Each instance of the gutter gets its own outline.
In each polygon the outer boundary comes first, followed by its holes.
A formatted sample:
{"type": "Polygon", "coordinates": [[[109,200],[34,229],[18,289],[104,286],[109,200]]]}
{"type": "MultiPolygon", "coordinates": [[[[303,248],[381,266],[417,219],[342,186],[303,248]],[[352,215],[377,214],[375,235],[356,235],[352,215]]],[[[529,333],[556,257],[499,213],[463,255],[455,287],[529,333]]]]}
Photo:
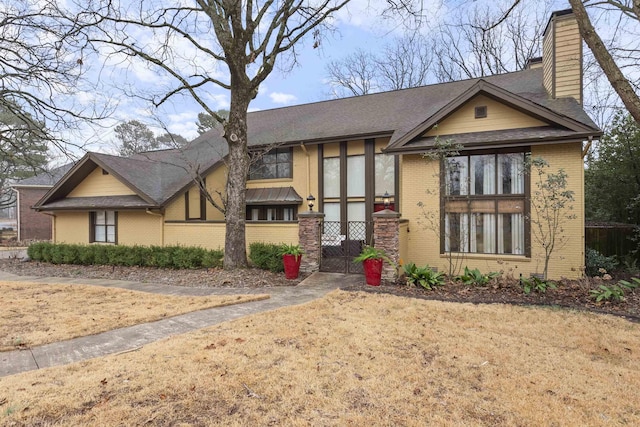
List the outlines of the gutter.
{"type": "MultiPolygon", "coordinates": [[[[164,237],[164,223],[162,219],[160,221],[160,225],[161,231],[160,229],[161,240],[160,244],[163,248],[165,246],[164,237]]],[[[163,218],[165,216],[161,213],[152,212],[150,208],[146,208],[145,213],[154,216],[163,218]]]]}

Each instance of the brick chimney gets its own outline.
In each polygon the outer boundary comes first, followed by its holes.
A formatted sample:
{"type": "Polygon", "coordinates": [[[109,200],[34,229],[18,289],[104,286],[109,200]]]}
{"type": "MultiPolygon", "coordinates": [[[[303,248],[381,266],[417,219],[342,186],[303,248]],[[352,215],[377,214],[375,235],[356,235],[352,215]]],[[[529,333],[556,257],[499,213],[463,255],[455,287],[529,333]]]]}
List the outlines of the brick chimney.
{"type": "Polygon", "coordinates": [[[582,77],[583,73],[582,64],[582,39],[580,35],[577,22],[571,9],[553,12],[545,30],[543,38],[543,82],[548,94],[553,98],[572,97],[582,104],[582,77]]]}

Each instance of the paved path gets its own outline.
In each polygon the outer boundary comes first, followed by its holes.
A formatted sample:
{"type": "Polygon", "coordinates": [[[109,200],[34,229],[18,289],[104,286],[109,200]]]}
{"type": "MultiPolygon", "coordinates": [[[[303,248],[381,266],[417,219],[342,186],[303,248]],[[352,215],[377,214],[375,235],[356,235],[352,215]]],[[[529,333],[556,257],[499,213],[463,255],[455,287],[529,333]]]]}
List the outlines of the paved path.
{"type": "Polygon", "coordinates": [[[204,295],[266,293],[271,294],[269,299],[222,307],[212,308],[184,314],[152,322],[135,325],[98,334],[44,345],[25,350],[19,350],[0,353],[0,377],[27,371],[66,364],[138,348],[144,345],[170,336],[217,324],[244,316],[292,305],[302,304],[321,297],[333,289],[353,283],[359,283],[364,280],[362,276],[331,273],[314,273],[296,286],[265,288],[194,288],[103,279],[84,279],[18,276],[0,271],[0,281],[25,281],[43,283],[75,283],[118,288],[170,295],[185,295],[200,296],[204,295]]]}

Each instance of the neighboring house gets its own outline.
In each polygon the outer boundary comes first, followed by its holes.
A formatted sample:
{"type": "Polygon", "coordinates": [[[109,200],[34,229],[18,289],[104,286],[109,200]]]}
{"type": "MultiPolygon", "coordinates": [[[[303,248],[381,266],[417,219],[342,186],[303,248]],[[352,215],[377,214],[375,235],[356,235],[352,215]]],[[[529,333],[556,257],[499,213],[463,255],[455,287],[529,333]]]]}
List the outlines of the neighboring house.
{"type": "Polygon", "coordinates": [[[12,186],[17,194],[16,204],[17,208],[16,218],[17,216],[18,241],[45,240],[52,240],[52,218],[50,214],[40,212],[33,210],[33,207],[53,186],[57,182],[70,170],[74,164],[70,163],[51,170],[20,181],[12,186]]]}
{"type": "MultiPolygon", "coordinates": [[[[576,197],[573,208],[576,218],[563,227],[570,239],[551,265],[549,277],[580,277],[584,263],[583,142],[599,137],[602,133],[582,108],[582,42],[571,10],[553,13],[544,37],[543,58],[532,61],[529,69],[508,74],[249,113],[248,120],[250,150],[266,154],[254,161],[247,186],[247,241],[298,242],[297,214],[307,210],[306,195],[315,195],[317,210],[326,214],[322,246],[339,247],[343,241],[370,242],[372,213],[383,208],[382,196],[388,192],[392,208],[401,213],[399,250],[402,261],[447,269],[447,252],[482,271],[504,270],[516,275],[542,273],[542,249],[532,240],[529,220],[531,184],[521,168],[526,154],[545,158],[554,170],[564,168],[576,197]],[[438,139],[455,141],[464,147],[444,173],[439,161],[430,161],[422,156],[438,139]],[[428,217],[437,220],[429,226],[428,217]]],[[[185,149],[151,152],[125,158],[95,153],[86,154],[34,207],[53,215],[55,242],[157,245],[183,244],[215,248],[224,247],[224,218],[193,182],[198,175],[216,203],[221,203],[226,177],[226,144],[216,129],[192,141],[185,149]]]]}

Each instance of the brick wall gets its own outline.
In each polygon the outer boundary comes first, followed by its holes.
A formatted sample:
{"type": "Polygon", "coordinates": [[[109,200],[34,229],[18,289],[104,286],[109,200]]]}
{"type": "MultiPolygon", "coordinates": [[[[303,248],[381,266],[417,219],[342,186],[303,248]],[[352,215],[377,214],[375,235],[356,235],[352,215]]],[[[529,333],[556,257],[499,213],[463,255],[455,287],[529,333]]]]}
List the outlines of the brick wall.
{"type": "Polygon", "coordinates": [[[36,211],[30,208],[50,189],[46,188],[20,188],[19,190],[19,233],[21,241],[32,240],[50,240],[52,237],[52,220],[51,216],[36,211]]]}

